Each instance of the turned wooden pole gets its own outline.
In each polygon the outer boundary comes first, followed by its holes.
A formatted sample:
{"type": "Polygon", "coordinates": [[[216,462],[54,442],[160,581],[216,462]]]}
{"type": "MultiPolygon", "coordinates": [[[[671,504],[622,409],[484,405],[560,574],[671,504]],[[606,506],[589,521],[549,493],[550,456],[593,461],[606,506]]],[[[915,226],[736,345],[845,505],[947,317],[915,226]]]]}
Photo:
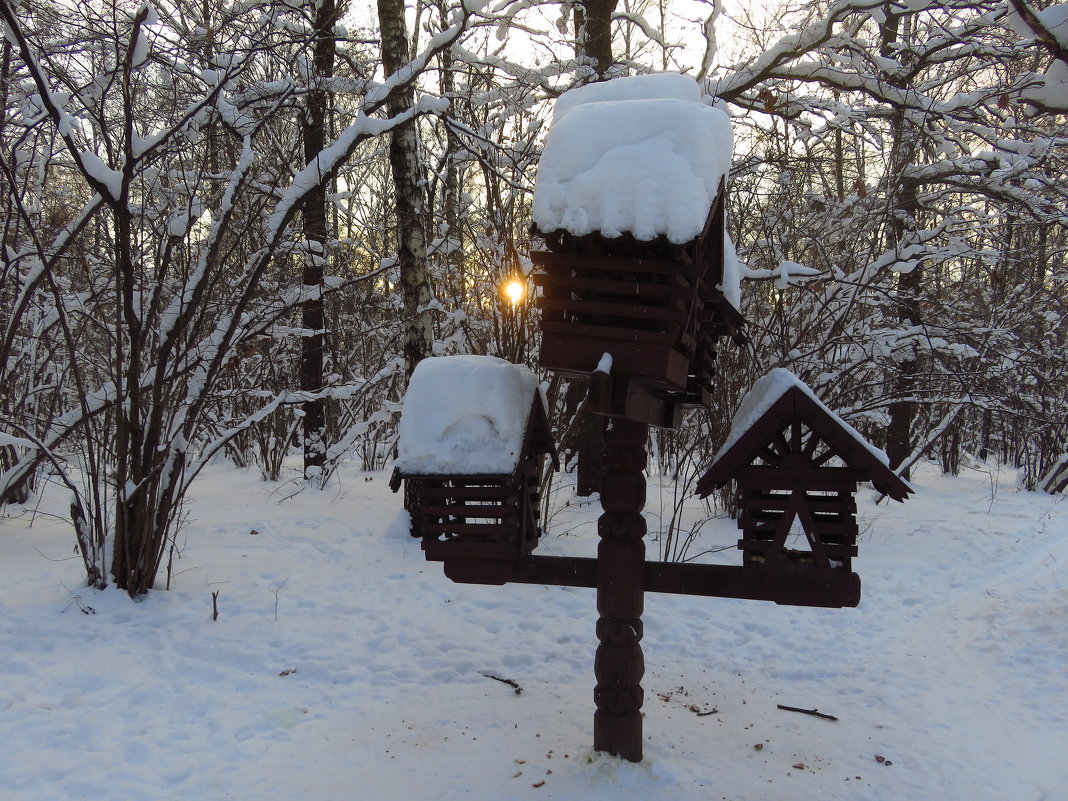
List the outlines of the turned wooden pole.
{"type": "Polygon", "coordinates": [[[647,496],[645,475],[647,424],[610,417],[605,428],[605,469],[601,486],[602,513],[598,522],[599,543],[597,565],[598,646],[595,661],[595,696],[594,748],[636,762],[642,760],[642,736],[641,713],[643,694],[640,682],[644,672],[644,660],[640,642],[643,634],[641,616],[643,611],[646,523],[641,513],[647,496]]]}

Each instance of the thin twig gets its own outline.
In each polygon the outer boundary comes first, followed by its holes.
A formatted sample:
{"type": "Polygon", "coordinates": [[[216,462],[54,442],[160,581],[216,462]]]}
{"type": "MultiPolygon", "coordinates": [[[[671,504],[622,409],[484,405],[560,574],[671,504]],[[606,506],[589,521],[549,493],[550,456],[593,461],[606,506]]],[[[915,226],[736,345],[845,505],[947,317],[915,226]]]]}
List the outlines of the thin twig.
{"type": "Polygon", "coordinates": [[[822,713],[815,709],[804,709],[780,704],[776,706],[782,710],[806,714],[828,720],[837,721],[838,717],[824,713],[822,713]]]}
{"type": "Polygon", "coordinates": [[[523,692],[522,688],[515,680],[501,677],[485,671],[480,671],[480,674],[487,678],[489,678],[508,685],[514,688],[515,694],[519,696],[523,692]]]}

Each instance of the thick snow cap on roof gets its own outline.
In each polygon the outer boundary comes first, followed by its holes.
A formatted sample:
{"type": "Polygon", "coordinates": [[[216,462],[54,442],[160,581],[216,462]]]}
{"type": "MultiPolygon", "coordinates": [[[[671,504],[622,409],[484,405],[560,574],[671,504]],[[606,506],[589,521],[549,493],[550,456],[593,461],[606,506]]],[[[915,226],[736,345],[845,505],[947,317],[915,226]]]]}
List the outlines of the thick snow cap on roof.
{"type": "Polygon", "coordinates": [[[584,85],[567,91],[557,99],[554,108],[552,125],[570,110],[582,104],[614,101],[673,99],[702,103],[701,91],[696,81],[689,76],[678,73],[657,73],[620,78],[584,85]]]}
{"type": "Polygon", "coordinates": [[[537,377],[527,368],[495,357],[466,355],[428,358],[420,362],[414,371],[404,400],[400,425],[397,466],[401,473],[412,475],[454,474],[459,475],[506,475],[514,472],[520,458],[530,412],[538,385],[537,377]]]}
{"type": "Polygon", "coordinates": [[[785,368],[775,368],[758,380],[744,397],[732,421],[731,430],[726,441],[717,453],[713,461],[717,461],[790,389],[796,387],[800,389],[883,465],[889,465],[889,460],[885,452],[871,444],[857,431],[822,402],[806,384],[785,368]]]}
{"type": "Polygon", "coordinates": [[[726,114],[701,102],[699,87],[692,78],[679,74],[658,74],[623,78],[573,89],[559,98],[538,169],[533,206],[534,223],[543,232],[563,230],[577,236],[595,233],[611,238],[628,233],[645,242],[663,235],[678,245],[691,242],[701,234],[722,180],[729,170],[733,145],[731,126],[726,114]]]}

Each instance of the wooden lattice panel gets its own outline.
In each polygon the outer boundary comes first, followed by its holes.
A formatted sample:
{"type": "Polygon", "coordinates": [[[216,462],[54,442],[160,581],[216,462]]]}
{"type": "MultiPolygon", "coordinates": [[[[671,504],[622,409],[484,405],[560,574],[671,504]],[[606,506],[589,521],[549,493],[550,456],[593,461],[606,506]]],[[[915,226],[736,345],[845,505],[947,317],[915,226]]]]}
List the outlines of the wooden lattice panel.
{"type": "Polygon", "coordinates": [[[544,294],[537,302],[542,311],[540,365],[569,374],[591,373],[605,352],[613,354],[613,372],[677,391],[685,390],[697,334],[692,314],[701,267],[649,260],[541,253],[531,254],[542,271],[533,278],[544,294]]]}
{"type": "Polygon", "coordinates": [[[769,491],[761,487],[746,486],[741,489],[738,525],[744,534],[737,546],[744,552],[744,564],[765,564],[798,563],[849,569],[851,558],[857,555],[856,541],[858,528],[855,516],[856,506],[851,489],[841,487],[834,491],[769,491]],[[799,523],[805,537],[807,549],[791,548],[791,533],[795,520],[799,523]]]}
{"type": "Polygon", "coordinates": [[[422,547],[428,560],[438,561],[450,558],[513,559],[531,553],[539,539],[538,517],[537,474],[535,465],[512,476],[444,476],[408,477],[412,498],[412,535],[422,538],[422,547]]]}

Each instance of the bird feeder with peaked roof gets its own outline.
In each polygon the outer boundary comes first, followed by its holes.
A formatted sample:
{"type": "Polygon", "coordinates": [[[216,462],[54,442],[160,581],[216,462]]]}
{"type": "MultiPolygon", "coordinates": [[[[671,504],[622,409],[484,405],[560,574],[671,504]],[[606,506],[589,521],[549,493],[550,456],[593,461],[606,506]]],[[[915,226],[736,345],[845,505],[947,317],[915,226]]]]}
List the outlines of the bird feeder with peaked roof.
{"type": "Polygon", "coordinates": [[[739,512],[738,526],[744,532],[739,544],[745,566],[811,568],[814,576],[820,571],[851,572],[851,560],[857,553],[856,493],[859,482],[868,481],[887,496],[903,502],[914,490],[887,466],[886,456],[820,401],[806,385],[787,370],[779,368],[760,379],[742,401],[727,441],[697,484],[697,493],[703,498],[732,479],[737,480],[739,512]],[[790,547],[794,526],[796,520],[805,538],[800,547],[790,547]]]}

